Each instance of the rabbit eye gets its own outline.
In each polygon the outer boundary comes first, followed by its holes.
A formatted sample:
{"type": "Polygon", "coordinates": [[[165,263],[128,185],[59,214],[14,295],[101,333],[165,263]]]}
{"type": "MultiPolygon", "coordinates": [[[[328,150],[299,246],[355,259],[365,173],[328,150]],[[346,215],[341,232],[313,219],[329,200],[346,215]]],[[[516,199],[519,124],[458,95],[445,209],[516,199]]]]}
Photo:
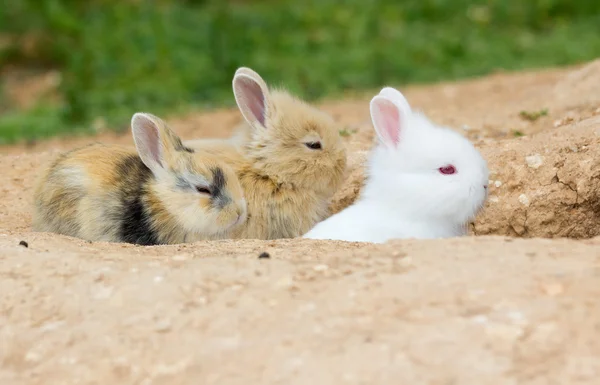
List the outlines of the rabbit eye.
{"type": "Polygon", "coordinates": [[[209,195],[211,195],[211,193],[210,189],[204,186],[196,186],[196,188],[197,192],[209,195]]]}
{"type": "Polygon", "coordinates": [[[450,165],[442,167],[439,168],[439,172],[445,175],[449,175],[454,174],[456,173],[456,169],[454,166],[450,165]]]}
{"type": "Polygon", "coordinates": [[[314,150],[322,149],[321,143],[318,141],[316,142],[309,142],[305,143],[306,147],[307,147],[314,150]]]}

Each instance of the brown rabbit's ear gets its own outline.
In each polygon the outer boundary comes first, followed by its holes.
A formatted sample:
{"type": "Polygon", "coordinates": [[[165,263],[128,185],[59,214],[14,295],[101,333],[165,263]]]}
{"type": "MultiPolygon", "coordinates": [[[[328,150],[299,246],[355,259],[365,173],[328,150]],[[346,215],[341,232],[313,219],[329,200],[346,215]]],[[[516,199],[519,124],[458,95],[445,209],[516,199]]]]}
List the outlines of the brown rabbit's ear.
{"type": "Polygon", "coordinates": [[[236,70],[234,77],[238,75],[246,75],[255,79],[259,80],[264,83],[265,83],[261,76],[253,70],[247,67],[241,67],[236,70]]]}
{"type": "Polygon", "coordinates": [[[233,86],[234,96],[239,109],[246,120],[251,126],[256,128],[256,124],[265,129],[270,97],[268,87],[262,78],[255,72],[248,68],[242,67],[237,70],[233,80],[233,86]]]}
{"type": "Polygon", "coordinates": [[[181,141],[166,125],[162,120],[155,116],[147,113],[137,113],[133,115],[131,123],[133,138],[139,155],[144,164],[155,174],[165,170],[167,163],[167,156],[177,150],[178,143],[181,146],[181,141]]]}

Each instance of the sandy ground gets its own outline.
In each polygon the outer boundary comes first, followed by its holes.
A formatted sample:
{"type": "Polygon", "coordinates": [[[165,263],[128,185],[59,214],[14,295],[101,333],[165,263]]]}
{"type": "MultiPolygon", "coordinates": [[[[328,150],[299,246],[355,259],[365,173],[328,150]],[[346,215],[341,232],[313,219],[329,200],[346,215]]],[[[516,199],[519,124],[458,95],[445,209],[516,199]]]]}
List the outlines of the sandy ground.
{"type": "MultiPolygon", "coordinates": [[[[481,79],[403,89],[414,107],[424,110],[433,120],[461,131],[475,142],[489,162],[491,172],[490,199],[485,210],[473,224],[470,238],[429,241],[404,240],[377,245],[301,240],[204,242],[184,245],[152,247],[88,242],[55,235],[30,232],[31,190],[38,168],[62,150],[89,142],[93,138],[59,139],[27,146],[0,147],[0,384],[476,384],[597,384],[600,373],[600,164],[600,65],[599,61],[571,68],[514,74],[498,74],[481,79]],[[549,113],[533,121],[520,116],[521,111],[535,112],[544,109],[549,113]],[[270,259],[257,259],[266,250],[270,259]]],[[[350,169],[348,180],[331,204],[335,212],[354,201],[362,182],[362,162],[372,142],[367,96],[341,101],[327,101],[321,105],[347,126],[350,169]]],[[[235,110],[166,118],[182,137],[227,136],[240,117],[235,110]]],[[[132,143],[127,134],[99,134],[98,141],[132,143]]]]}

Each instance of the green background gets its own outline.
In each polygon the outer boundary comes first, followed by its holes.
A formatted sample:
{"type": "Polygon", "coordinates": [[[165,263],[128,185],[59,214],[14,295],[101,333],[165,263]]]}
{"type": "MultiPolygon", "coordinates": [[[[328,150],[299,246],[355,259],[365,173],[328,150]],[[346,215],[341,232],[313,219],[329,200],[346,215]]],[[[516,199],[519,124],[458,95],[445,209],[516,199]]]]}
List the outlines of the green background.
{"type": "Polygon", "coordinates": [[[0,141],[5,143],[60,134],[90,131],[91,122],[101,118],[113,129],[125,129],[133,112],[142,110],[160,114],[232,104],[231,76],[238,66],[251,66],[271,83],[282,85],[310,100],[377,88],[386,83],[397,85],[412,82],[431,82],[485,74],[497,70],[510,70],[571,64],[600,57],[600,0],[378,0],[214,1],[8,0],[0,10],[0,82],[14,74],[34,74],[55,70],[61,75],[56,98],[40,98],[32,107],[20,108],[0,89],[0,141]]]}

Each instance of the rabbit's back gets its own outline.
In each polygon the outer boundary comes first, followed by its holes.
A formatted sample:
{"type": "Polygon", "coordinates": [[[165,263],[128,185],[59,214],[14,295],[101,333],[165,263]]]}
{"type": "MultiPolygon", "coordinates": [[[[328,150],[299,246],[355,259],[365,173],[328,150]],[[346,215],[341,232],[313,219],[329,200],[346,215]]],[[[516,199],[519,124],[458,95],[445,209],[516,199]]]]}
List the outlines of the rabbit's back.
{"type": "Polygon", "coordinates": [[[35,231],[45,231],[92,240],[115,241],[133,241],[137,238],[146,236],[151,233],[139,228],[127,225],[128,219],[132,220],[139,216],[143,189],[151,174],[134,151],[122,147],[94,144],[60,155],[44,173],[38,182],[35,190],[33,227],[35,231]]]}

